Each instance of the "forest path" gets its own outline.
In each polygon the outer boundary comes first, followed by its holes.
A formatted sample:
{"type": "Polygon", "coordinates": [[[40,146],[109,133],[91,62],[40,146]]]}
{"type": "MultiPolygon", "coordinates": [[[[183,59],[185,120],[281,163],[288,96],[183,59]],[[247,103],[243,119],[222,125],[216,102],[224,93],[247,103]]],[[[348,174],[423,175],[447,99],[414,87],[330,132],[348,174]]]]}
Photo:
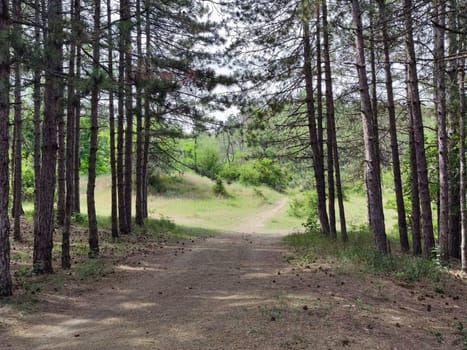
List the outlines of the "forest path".
{"type": "MultiPolygon", "coordinates": [[[[415,288],[394,281],[356,273],[342,273],[331,261],[313,257],[301,263],[289,263],[293,254],[283,243],[281,234],[230,233],[172,243],[150,243],[138,254],[128,257],[115,267],[115,273],[93,284],[69,286],[54,293],[40,292],[41,302],[33,312],[21,312],[10,306],[0,306],[0,349],[29,350],[108,350],[138,349],[179,350],[260,349],[265,350],[302,349],[462,349],[462,343],[453,326],[453,316],[463,323],[467,305],[465,287],[445,286],[450,295],[437,295],[421,287],[415,288]]],[[[266,211],[239,222],[239,228],[254,231],[278,212],[286,203],[280,201],[268,207],[266,211]]]]}
{"type": "MultiPolygon", "coordinates": [[[[285,207],[288,203],[289,198],[285,197],[281,197],[280,199],[270,205],[269,205],[259,212],[244,218],[238,224],[236,228],[236,232],[247,233],[256,233],[261,232],[268,222],[285,207]]],[[[283,231],[281,233],[285,235],[289,232],[283,231]]]]}

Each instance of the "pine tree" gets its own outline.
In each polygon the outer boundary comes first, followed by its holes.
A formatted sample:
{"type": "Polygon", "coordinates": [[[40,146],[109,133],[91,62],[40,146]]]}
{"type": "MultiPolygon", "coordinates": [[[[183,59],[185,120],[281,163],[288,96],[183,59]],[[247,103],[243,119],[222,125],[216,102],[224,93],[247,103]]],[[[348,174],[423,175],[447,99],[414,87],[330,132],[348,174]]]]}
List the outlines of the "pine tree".
{"type": "Polygon", "coordinates": [[[0,296],[8,296],[12,294],[12,282],[10,272],[10,245],[9,240],[10,226],[8,214],[9,181],[8,162],[8,135],[9,113],[9,98],[10,50],[10,28],[9,3],[7,0],[0,0],[0,296]]]}

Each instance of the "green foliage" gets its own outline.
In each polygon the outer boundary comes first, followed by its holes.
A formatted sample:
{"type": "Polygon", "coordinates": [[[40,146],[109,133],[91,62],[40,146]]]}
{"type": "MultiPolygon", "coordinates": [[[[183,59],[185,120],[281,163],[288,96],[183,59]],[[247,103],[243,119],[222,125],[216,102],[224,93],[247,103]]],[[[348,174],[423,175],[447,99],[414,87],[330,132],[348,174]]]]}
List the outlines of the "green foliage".
{"type": "Polygon", "coordinates": [[[317,207],[317,196],[315,191],[309,190],[301,194],[292,198],[289,205],[288,214],[294,217],[300,218],[304,218],[309,217],[313,209],[317,207]]]}
{"type": "Polygon", "coordinates": [[[219,196],[224,197],[228,197],[228,194],[223,182],[221,178],[217,178],[214,187],[213,185],[213,190],[216,195],[219,196]]]}
{"type": "Polygon", "coordinates": [[[154,193],[161,194],[170,194],[177,193],[181,190],[180,185],[182,181],[181,177],[163,174],[159,171],[155,170],[150,175],[148,179],[148,183],[149,187],[154,193]]]}
{"type": "Polygon", "coordinates": [[[306,220],[303,224],[306,233],[316,233],[320,232],[320,228],[318,216],[317,211],[317,193],[313,190],[307,190],[303,194],[293,197],[289,205],[288,214],[291,216],[299,218],[306,218],[306,220]]]}
{"type": "Polygon", "coordinates": [[[264,158],[260,159],[250,160],[239,165],[237,164],[229,167],[225,167],[220,173],[220,176],[229,181],[235,181],[237,180],[244,184],[253,186],[266,185],[278,191],[283,191],[287,186],[289,177],[286,170],[268,158],[264,158]]]}
{"type": "Polygon", "coordinates": [[[90,259],[76,266],[76,273],[78,277],[82,280],[94,280],[99,278],[104,277],[113,272],[112,266],[108,263],[101,259],[90,259]]]}
{"type": "Polygon", "coordinates": [[[195,165],[195,171],[201,175],[206,176],[213,180],[217,177],[222,167],[220,152],[218,148],[215,145],[204,142],[199,146],[198,151],[197,162],[195,165]]]}
{"type": "Polygon", "coordinates": [[[23,196],[23,200],[28,201],[33,201],[34,199],[34,171],[33,166],[29,160],[25,159],[22,163],[22,182],[23,196]]]}
{"type": "MultiPolygon", "coordinates": [[[[99,175],[108,174],[110,171],[110,138],[108,130],[104,129],[100,129],[98,133],[98,144],[96,164],[96,174],[99,175]]],[[[90,133],[90,121],[89,117],[84,117],[84,115],[81,119],[80,146],[80,170],[81,174],[87,174],[88,170],[89,162],[89,155],[90,133]]]]}
{"type": "Polygon", "coordinates": [[[338,259],[340,266],[344,269],[352,268],[376,274],[380,274],[393,277],[408,282],[414,282],[427,279],[437,284],[441,279],[441,269],[439,265],[432,261],[419,257],[404,255],[399,256],[393,255],[382,255],[375,250],[372,235],[364,228],[357,229],[353,228],[353,231],[349,233],[349,242],[344,242],[333,240],[328,237],[318,233],[293,234],[285,239],[291,246],[295,248],[300,256],[306,256],[310,255],[338,259]]]}
{"type": "Polygon", "coordinates": [[[224,164],[219,174],[220,177],[227,181],[229,184],[233,182],[239,181],[240,177],[240,173],[239,169],[241,166],[241,164],[236,162],[234,163],[228,164],[224,164]]]}

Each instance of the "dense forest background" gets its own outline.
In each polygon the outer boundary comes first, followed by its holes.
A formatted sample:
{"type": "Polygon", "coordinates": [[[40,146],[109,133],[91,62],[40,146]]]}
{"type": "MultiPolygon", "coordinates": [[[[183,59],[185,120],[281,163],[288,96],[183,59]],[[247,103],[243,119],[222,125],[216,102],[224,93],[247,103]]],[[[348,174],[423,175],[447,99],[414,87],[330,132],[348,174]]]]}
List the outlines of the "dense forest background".
{"type": "Polygon", "coordinates": [[[216,181],[215,192],[226,196],[224,182],[240,182],[250,185],[267,185],[281,192],[293,187],[307,194],[291,208],[306,218],[305,230],[345,241],[348,237],[344,200],[348,191],[360,191],[367,199],[368,231],[373,234],[377,253],[390,254],[384,215],[383,188],[391,187],[401,251],[448,263],[462,260],[462,269],[467,270],[465,190],[465,117],[466,3],[457,0],[351,1],[209,1],[187,0],[166,1],[36,0],[0,0],[0,296],[13,293],[10,272],[10,239],[22,241],[21,220],[26,202],[33,202],[33,271],[38,274],[52,272],[54,232],[61,233],[61,265],[65,270],[71,266],[70,247],[71,223],[82,215],[88,220],[89,258],[99,256],[99,237],[95,199],[96,176],[108,174],[111,180],[111,236],[129,235],[149,217],[148,192],[162,186],[168,175],[189,169],[216,181]],[[86,213],[80,214],[80,177],[86,177],[86,213]]]}

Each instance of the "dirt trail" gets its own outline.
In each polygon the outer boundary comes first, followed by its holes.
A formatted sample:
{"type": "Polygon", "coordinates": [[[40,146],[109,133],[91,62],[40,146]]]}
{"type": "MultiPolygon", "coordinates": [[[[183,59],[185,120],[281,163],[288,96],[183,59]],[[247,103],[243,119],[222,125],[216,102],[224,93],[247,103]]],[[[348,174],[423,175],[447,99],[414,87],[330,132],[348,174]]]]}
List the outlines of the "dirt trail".
{"type": "MultiPolygon", "coordinates": [[[[168,350],[261,349],[268,350],[293,349],[462,349],[462,345],[452,326],[454,314],[462,322],[466,303],[453,286],[449,291],[452,295],[440,297],[419,289],[409,289],[390,281],[355,275],[337,274],[327,260],[315,259],[300,266],[287,263],[290,252],[284,247],[280,235],[252,234],[227,234],[166,245],[150,253],[131,257],[116,268],[116,274],[80,291],[41,296],[45,301],[35,313],[20,313],[9,307],[0,308],[0,349],[29,350],[100,350],[147,349],[168,350]]],[[[283,203],[278,204],[260,217],[265,220],[274,215],[283,203]]]]}
{"type": "MultiPolygon", "coordinates": [[[[256,233],[261,232],[265,225],[288,204],[288,197],[282,197],[276,202],[272,204],[267,207],[262,211],[251,216],[247,217],[240,222],[236,228],[236,231],[244,233],[256,233]]],[[[285,231],[281,233],[286,233],[285,231]]]]}

